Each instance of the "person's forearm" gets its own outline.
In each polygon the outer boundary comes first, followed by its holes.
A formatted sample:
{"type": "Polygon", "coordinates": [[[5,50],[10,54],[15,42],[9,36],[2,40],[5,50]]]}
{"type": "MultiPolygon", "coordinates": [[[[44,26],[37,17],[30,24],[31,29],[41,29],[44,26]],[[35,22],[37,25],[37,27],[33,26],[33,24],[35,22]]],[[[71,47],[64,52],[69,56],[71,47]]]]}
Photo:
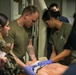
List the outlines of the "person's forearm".
{"type": "Polygon", "coordinates": [[[13,54],[12,55],[18,65],[23,68],[26,66],[18,57],[13,54]]]}
{"type": "Polygon", "coordinates": [[[37,59],[35,55],[35,51],[33,46],[32,43],[32,38],[30,38],[29,41],[29,43],[27,47],[27,51],[32,61],[36,61],[37,59]]]}
{"type": "Polygon", "coordinates": [[[28,48],[27,47],[27,51],[32,61],[36,61],[37,59],[35,55],[34,49],[33,46],[28,48]]]}
{"type": "Polygon", "coordinates": [[[50,59],[52,59],[56,56],[56,52],[53,44],[52,47],[52,52],[50,56],[50,59]]]}
{"type": "Polygon", "coordinates": [[[70,50],[65,50],[52,59],[53,62],[56,62],[66,57],[70,54],[70,50]]]}
{"type": "Polygon", "coordinates": [[[50,59],[54,59],[52,58],[56,57],[56,53],[55,52],[51,52],[53,53],[51,54],[50,59]]]}
{"type": "Polygon", "coordinates": [[[34,53],[30,54],[29,54],[32,61],[37,61],[36,57],[34,53]]]}

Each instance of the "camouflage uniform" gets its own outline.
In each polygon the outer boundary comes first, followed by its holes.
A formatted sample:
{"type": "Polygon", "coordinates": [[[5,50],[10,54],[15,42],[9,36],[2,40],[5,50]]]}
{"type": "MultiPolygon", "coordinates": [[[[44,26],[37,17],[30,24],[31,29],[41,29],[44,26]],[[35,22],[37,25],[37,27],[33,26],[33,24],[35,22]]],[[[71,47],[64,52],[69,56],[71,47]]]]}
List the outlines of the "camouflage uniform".
{"type": "Polygon", "coordinates": [[[4,56],[8,58],[7,62],[3,68],[1,69],[0,70],[0,75],[16,75],[17,73],[16,74],[17,70],[17,66],[18,66],[11,55],[9,53],[8,55],[4,56]]]}
{"type": "MultiPolygon", "coordinates": [[[[18,69],[19,67],[16,63],[13,57],[10,53],[6,54],[5,57],[7,57],[8,60],[7,61],[4,67],[2,68],[0,68],[0,75],[17,75],[20,71],[20,69],[18,69]]],[[[7,48],[6,47],[6,44],[2,37],[0,37],[0,52],[4,50],[3,49],[7,48]]],[[[7,51],[9,51],[8,49],[7,51]]]]}

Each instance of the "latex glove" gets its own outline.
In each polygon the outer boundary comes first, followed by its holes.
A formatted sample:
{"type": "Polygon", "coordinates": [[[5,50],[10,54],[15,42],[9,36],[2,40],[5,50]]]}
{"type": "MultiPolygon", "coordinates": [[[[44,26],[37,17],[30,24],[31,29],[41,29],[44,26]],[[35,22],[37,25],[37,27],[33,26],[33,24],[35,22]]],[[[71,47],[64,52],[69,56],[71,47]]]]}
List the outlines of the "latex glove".
{"type": "Polygon", "coordinates": [[[36,74],[33,70],[32,66],[25,66],[24,69],[27,75],[36,75],[36,74]]]}
{"type": "Polygon", "coordinates": [[[42,67],[41,66],[37,64],[41,61],[38,61],[33,64],[31,66],[34,72],[37,73],[38,69],[42,67]]]}
{"type": "Polygon", "coordinates": [[[42,62],[38,61],[35,63],[31,65],[32,69],[36,74],[38,70],[38,69],[44,66],[52,63],[52,60],[47,60],[43,61],[40,61],[42,62]]]}
{"type": "Polygon", "coordinates": [[[43,67],[44,66],[52,63],[52,62],[51,58],[50,60],[46,60],[38,63],[39,66],[43,67]]]}
{"type": "Polygon", "coordinates": [[[52,63],[52,60],[47,60],[43,61],[40,61],[42,62],[38,61],[31,65],[32,69],[36,74],[38,70],[38,69],[44,66],[52,63]]]}

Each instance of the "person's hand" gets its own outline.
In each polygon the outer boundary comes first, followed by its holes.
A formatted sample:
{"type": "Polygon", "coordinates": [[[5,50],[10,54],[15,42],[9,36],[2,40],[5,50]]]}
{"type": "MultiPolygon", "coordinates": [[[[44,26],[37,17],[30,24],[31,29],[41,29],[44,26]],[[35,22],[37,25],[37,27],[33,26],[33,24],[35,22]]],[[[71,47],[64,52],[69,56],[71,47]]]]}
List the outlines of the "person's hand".
{"type": "Polygon", "coordinates": [[[0,57],[0,68],[2,68],[5,64],[7,60],[7,58],[5,57],[0,57]]]}
{"type": "Polygon", "coordinates": [[[39,66],[43,67],[44,66],[52,63],[52,62],[51,58],[50,60],[46,60],[38,63],[39,66]]]}
{"type": "Polygon", "coordinates": [[[38,69],[44,66],[52,63],[52,60],[46,60],[44,61],[38,61],[31,65],[33,71],[36,73],[38,69]]]}
{"type": "Polygon", "coordinates": [[[10,53],[11,50],[13,50],[13,46],[14,44],[7,43],[4,48],[3,50],[6,54],[10,53]]]}
{"type": "Polygon", "coordinates": [[[24,69],[27,75],[36,75],[36,74],[33,70],[32,66],[25,66],[24,69]]]}

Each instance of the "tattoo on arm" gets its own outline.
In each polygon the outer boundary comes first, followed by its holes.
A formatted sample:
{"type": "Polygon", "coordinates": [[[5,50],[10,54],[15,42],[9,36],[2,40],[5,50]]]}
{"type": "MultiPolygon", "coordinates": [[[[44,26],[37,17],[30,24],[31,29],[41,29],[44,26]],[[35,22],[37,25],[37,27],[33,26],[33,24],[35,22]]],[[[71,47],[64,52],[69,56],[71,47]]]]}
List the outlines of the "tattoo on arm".
{"type": "Polygon", "coordinates": [[[35,55],[34,48],[33,47],[29,47],[28,49],[27,47],[27,51],[30,56],[32,60],[37,60],[35,55]]]}

